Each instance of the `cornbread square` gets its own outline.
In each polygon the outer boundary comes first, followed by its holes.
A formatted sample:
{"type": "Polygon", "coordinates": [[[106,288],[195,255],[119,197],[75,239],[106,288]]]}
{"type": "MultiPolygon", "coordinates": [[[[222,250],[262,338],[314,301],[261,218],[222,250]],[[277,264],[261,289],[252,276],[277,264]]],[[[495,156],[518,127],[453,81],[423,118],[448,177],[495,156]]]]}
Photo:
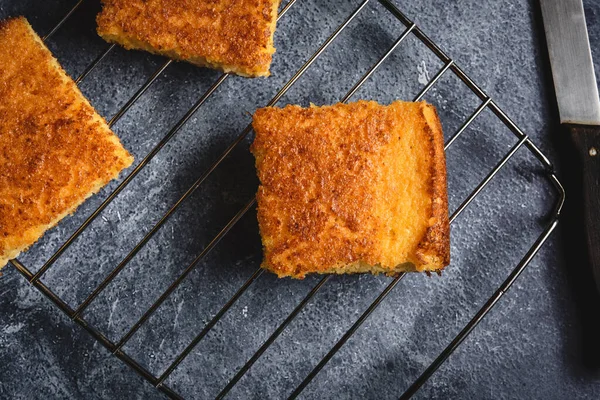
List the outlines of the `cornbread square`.
{"type": "Polygon", "coordinates": [[[25,18],[21,17],[0,22],[0,268],[30,246],[47,230],[57,224],[62,218],[71,213],[87,198],[117,176],[121,170],[131,165],[133,158],[122,146],[119,140],[111,131],[104,120],[94,110],[30,26],[25,18]]]}
{"type": "Polygon", "coordinates": [[[184,1],[162,0],[102,0],[103,8],[97,19],[97,33],[108,42],[117,43],[128,49],[138,49],[180,60],[186,61],[199,66],[205,66],[248,77],[268,76],[274,48],[273,39],[280,0],[188,0],[184,1]]]}
{"type": "Polygon", "coordinates": [[[414,103],[397,101],[386,107],[371,101],[360,101],[350,104],[304,108],[292,104],[282,108],[269,107],[257,110],[252,119],[256,137],[251,149],[255,157],[260,184],[257,196],[259,226],[265,253],[262,267],[284,277],[302,278],[309,273],[351,273],[368,272],[392,275],[404,271],[439,271],[449,264],[449,227],[445,159],[442,129],[434,107],[424,102],[414,103]]]}

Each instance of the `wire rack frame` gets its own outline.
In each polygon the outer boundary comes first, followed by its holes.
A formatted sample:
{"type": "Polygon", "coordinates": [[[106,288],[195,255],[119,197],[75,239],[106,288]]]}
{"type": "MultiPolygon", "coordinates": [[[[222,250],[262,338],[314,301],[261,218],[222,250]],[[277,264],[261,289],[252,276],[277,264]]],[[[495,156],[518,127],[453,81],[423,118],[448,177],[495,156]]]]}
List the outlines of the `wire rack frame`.
{"type": "MultiPolygon", "coordinates": [[[[82,313],[144,246],[185,200],[189,197],[252,130],[249,124],[213,163],[157,222],[130,252],[88,296],[76,309],[72,308],[40,280],[62,254],[170,140],[230,75],[224,72],[101,204],[46,262],[35,274],[17,259],[11,260],[12,265],[37,289],[73,320],[85,329],[100,343],[149,382],[170,398],[179,399],[183,398],[164,382],[168,377],[262,273],[262,269],[258,268],[202,329],[159,377],[154,375],[123,351],[123,347],[134,334],[182,282],[185,278],[231,229],[255,204],[254,197],[233,217],[117,343],[110,340],[101,332],[82,317],[82,313]]],[[[411,385],[399,396],[403,400],[413,396],[455,350],[494,306],[524,270],[557,226],[565,197],[565,191],[554,171],[553,165],[539,149],[484,91],[465,74],[460,67],[389,0],[377,0],[405,26],[405,30],[385,53],[355,84],[340,101],[347,102],[404,40],[408,35],[413,35],[429,48],[444,65],[413,100],[418,102],[449,69],[481,100],[480,104],[445,145],[445,149],[449,148],[483,110],[489,109],[519,140],[503,157],[450,216],[451,224],[457,218],[498,173],[518,150],[524,147],[537,158],[547,172],[547,178],[556,190],[557,199],[547,225],[505,280],[472,318],[411,385]]],[[[288,398],[295,399],[300,394],[394,288],[406,274],[402,273],[395,277],[297,387],[288,398]]],[[[224,398],[227,394],[328,281],[331,276],[324,276],[312,289],[232,378],[216,397],[224,398]]],[[[268,106],[275,105],[371,0],[364,0],[349,17],[331,34],[269,102],[268,106]]],[[[145,92],[172,62],[168,60],[159,67],[109,121],[110,126],[114,125],[145,92]]],[[[80,84],[115,47],[112,43],[74,80],[80,84]]],[[[48,40],[66,22],[85,0],[79,0],[72,8],[42,40],[48,40]]],[[[279,12],[278,19],[282,17],[298,0],[290,0],[279,12]]]]}

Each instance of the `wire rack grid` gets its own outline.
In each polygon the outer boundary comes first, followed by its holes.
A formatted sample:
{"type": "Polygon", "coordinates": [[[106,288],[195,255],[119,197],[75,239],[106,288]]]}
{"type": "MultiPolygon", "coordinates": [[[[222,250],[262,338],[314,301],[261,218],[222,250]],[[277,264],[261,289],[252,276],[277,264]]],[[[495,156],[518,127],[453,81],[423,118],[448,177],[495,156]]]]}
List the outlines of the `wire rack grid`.
{"type": "MultiPolygon", "coordinates": [[[[110,351],[163,393],[172,398],[183,398],[165,383],[167,379],[263,272],[258,268],[222,307],[166,369],[158,377],[149,371],[126,352],[123,347],[176,289],[188,275],[255,204],[254,197],[234,216],[118,341],[111,340],[83,316],[85,310],[128,264],[173,214],[203,183],[223,161],[251,132],[251,125],[247,126],[214,162],[154,225],[128,254],[75,309],[42,282],[41,278],[71,245],[131,181],[162,149],[228,78],[230,74],[222,74],[158,143],[74,232],[37,272],[33,272],[17,259],[10,261],[30,283],[110,351]]],[[[377,0],[380,4],[404,25],[405,29],[384,54],[354,85],[340,101],[347,102],[408,36],[412,35],[429,48],[444,65],[427,83],[413,100],[419,100],[450,70],[480,99],[480,104],[447,142],[445,148],[449,148],[484,110],[490,110],[516,137],[517,141],[511,148],[450,216],[451,223],[465,210],[515,154],[521,148],[527,149],[541,164],[547,172],[547,177],[557,192],[556,203],[544,229],[501,285],[439,355],[401,395],[402,399],[411,398],[457,348],[517,279],[556,227],[565,197],[564,189],[555,174],[551,162],[480,87],[475,84],[450,58],[389,0],[377,0]]],[[[222,389],[216,398],[224,398],[238,382],[302,311],[321,288],[331,279],[326,275],[318,282],[222,389]]],[[[289,398],[296,398],[352,336],[406,274],[400,274],[392,280],[310,372],[291,394],[289,398]]],[[[371,0],[365,0],[333,32],[282,87],[267,105],[275,105],[302,76],[340,34],[364,9],[371,0]]],[[[110,126],[114,125],[150,87],[173,61],[167,60],[159,67],[109,121],[110,126]]],[[[81,74],[75,81],[79,84],[103,61],[114,48],[114,44],[106,48],[81,74]]],[[[42,40],[46,41],[55,34],[82,4],[85,0],[79,0],[64,17],[42,40]]],[[[279,11],[280,18],[299,0],[291,0],[279,11]]]]}

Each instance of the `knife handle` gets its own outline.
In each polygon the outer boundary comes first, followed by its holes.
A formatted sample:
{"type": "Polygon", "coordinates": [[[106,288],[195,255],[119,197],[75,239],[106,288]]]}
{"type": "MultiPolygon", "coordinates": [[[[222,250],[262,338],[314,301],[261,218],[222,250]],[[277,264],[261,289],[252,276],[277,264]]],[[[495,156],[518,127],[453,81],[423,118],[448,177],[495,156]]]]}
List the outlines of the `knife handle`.
{"type": "Polygon", "coordinates": [[[596,284],[600,291],[600,126],[593,126],[573,125],[569,124],[564,127],[566,127],[574,144],[579,157],[583,187],[583,210],[584,220],[583,222],[590,265],[596,278],[596,284]]]}

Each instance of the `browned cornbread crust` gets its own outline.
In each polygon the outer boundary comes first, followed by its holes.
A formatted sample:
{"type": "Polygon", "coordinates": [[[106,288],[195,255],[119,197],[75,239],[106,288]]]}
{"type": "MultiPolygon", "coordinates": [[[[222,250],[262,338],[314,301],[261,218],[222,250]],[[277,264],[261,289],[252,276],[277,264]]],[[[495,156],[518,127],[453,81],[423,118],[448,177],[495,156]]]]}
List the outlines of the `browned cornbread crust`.
{"type": "Polygon", "coordinates": [[[98,34],[109,42],[118,43],[128,49],[139,49],[189,62],[196,65],[209,67],[249,77],[268,76],[274,48],[273,39],[280,0],[102,0],[103,8],[97,18],[98,34]]]}
{"type": "Polygon", "coordinates": [[[110,130],[105,122],[94,110],[23,17],[0,22],[0,267],[31,245],[46,231],[71,212],[88,197],[118,175],[121,170],[131,165],[133,159],[110,130]]]}
{"type": "Polygon", "coordinates": [[[442,129],[434,107],[424,102],[414,103],[397,101],[386,107],[371,101],[360,101],[350,104],[304,108],[289,105],[284,108],[264,108],[256,111],[253,121],[256,138],[250,149],[255,156],[260,185],[257,196],[259,225],[264,249],[263,267],[281,276],[303,277],[308,273],[341,273],[368,272],[392,274],[404,271],[437,271],[449,264],[450,250],[445,158],[442,129]]]}

